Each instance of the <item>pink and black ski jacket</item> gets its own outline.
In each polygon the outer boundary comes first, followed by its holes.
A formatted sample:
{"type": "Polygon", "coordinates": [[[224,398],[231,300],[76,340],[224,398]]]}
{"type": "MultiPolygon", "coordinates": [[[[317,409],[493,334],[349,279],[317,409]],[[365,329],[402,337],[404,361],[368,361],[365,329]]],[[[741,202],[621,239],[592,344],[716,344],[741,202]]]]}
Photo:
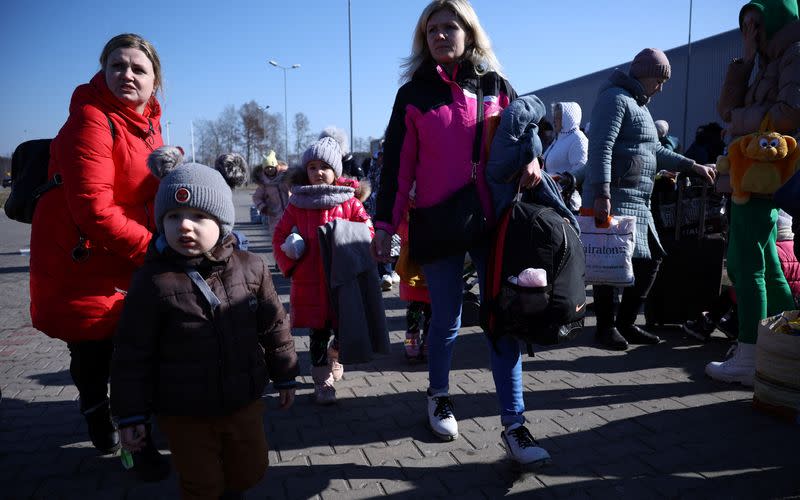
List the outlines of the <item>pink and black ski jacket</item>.
{"type": "MultiPolygon", "coordinates": [[[[384,150],[384,163],[378,195],[375,222],[375,227],[393,234],[406,213],[411,187],[416,180],[416,207],[429,207],[441,202],[470,182],[473,144],[475,138],[477,117],[476,95],[479,78],[470,62],[460,62],[451,79],[441,66],[432,62],[421,67],[410,80],[398,90],[389,124],[386,131],[384,150]]],[[[502,111],[517,95],[509,83],[494,71],[480,76],[485,117],[481,155],[477,173],[479,193],[485,214],[492,221],[493,213],[489,192],[484,175],[488,149],[502,111]]]]}

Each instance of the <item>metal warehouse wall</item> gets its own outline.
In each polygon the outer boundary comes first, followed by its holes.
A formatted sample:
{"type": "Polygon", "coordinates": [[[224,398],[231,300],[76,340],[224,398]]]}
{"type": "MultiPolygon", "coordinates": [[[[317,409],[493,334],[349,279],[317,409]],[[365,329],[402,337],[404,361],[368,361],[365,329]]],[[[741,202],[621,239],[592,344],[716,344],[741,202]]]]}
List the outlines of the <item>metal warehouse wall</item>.
{"type": "MultiPolygon", "coordinates": [[[[686,89],[687,45],[665,51],[671,63],[672,78],[665,84],[663,91],[655,96],[648,106],[654,120],[663,119],[670,123],[670,134],[679,137],[683,151],[693,141],[696,128],[700,125],[713,121],[722,122],[716,111],[716,105],[729,61],[741,54],[741,36],[739,30],[732,30],[692,43],[691,49],[688,99],[686,89]],[[684,127],[684,103],[687,103],[686,116],[687,127],[684,127]]],[[[574,101],[579,103],[583,111],[583,126],[591,120],[591,112],[599,89],[615,68],[609,68],[582,77],[534,91],[548,108],[548,119],[552,120],[550,104],[560,101],[574,101]]],[[[630,60],[617,66],[627,72],[630,60]]]]}

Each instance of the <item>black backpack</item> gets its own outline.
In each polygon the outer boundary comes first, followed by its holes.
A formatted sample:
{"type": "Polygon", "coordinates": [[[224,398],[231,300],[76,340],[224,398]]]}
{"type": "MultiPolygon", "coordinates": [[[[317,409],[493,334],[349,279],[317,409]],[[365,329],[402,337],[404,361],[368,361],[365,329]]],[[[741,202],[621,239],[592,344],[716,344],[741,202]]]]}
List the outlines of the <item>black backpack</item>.
{"type": "MultiPolygon", "coordinates": [[[[48,169],[52,139],[37,139],[21,143],[15,150],[12,156],[11,174],[12,178],[11,192],[4,205],[5,214],[11,219],[28,224],[32,223],[34,211],[39,198],[48,191],[62,184],[62,177],[57,172],[52,178],[48,178],[48,169]]],[[[115,130],[112,120],[107,117],[111,132],[112,138],[115,138],[115,130]]]]}
{"type": "Polygon", "coordinates": [[[582,244],[576,230],[553,209],[542,205],[519,200],[512,203],[502,217],[496,230],[494,244],[488,263],[486,299],[482,307],[482,326],[493,340],[503,335],[510,335],[528,344],[531,355],[531,344],[550,345],[575,337],[582,328],[586,310],[585,275],[585,262],[582,244]],[[517,275],[526,268],[537,268],[546,270],[547,286],[539,288],[523,287],[509,282],[508,277],[517,275]]]}

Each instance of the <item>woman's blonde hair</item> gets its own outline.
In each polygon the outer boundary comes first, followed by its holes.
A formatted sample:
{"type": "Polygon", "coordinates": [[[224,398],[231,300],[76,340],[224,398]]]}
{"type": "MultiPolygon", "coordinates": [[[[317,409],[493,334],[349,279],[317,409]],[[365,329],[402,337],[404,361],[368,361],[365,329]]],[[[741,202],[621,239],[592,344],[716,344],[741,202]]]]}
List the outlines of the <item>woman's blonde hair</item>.
{"type": "Polygon", "coordinates": [[[444,9],[449,10],[457,16],[467,34],[467,42],[463,59],[471,61],[479,75],[493,71],[502,76],[501,67],[493,51],[489,37],[483,29],[475,12],[468,0],[433,0],[422,12],[416,25],[412,41],[412,52],[402,65],[403,71],[401,75],[401,82],[409,81],[420,67],[433,59],[427,44],[427,24],[431,16],[437,12],[444,9]]]}
{"type": "Polygon", "coordinates": [[[162,76],[160,60],[154,46],[148,41],[136,34],[128,33],[115,36],[107,42],[102,51],[99,60],[103,71],[106,71],[106,67],[108,59],[111,53],[120,48],[134,48],[139,50],[145,54],[153,65],[154,75],[154,93],[162,89],[162,76]]]}

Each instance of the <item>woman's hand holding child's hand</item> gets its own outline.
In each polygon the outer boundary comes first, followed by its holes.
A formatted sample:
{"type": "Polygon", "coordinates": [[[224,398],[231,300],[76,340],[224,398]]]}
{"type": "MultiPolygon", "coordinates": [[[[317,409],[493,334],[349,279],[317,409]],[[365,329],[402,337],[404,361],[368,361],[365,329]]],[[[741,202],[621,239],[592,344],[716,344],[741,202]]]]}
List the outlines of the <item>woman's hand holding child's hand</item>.
{"type": "Polygon", "coordinates": [[[133,452],[139,451],[144,448],[146,435],[146,430],[144,424],[137,424],[139,425],[124,427],[119,430],[122,447],[127,450],[133,452]]]}

